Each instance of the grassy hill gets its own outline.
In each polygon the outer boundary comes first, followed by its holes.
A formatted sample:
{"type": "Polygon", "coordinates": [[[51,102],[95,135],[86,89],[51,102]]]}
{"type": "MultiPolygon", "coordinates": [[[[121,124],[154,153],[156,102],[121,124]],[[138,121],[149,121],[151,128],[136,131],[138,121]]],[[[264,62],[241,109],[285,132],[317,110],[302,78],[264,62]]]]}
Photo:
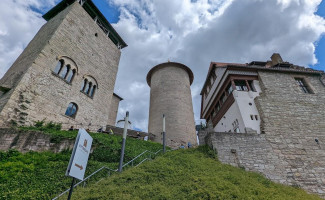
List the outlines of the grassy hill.
{"type": "MultiPolygon", "coordinates": [[[[6,152],[0,152],[0,199],[51,199],[69,187],[72,179],[64,175],[71,155],[71,150],[67,150],[60,153],[46,152],[29,152],[24,154],[14,150],[10,150],[6,152]]],[[[106,166],[113,169],[117,169],[119,160],[122,137],[118,136],[99,133],[92,133],[94,150],[90,155],[85,177],[101,167],[106,166]]],[[[162,148],[161,144],[129,138],[126,140],[125,159],[125,163],[146,150],[149,150],[154,152],[162,148]]],[[[75,139],[78,131],[64,131],[56,130],[55,125],[51,124],[44,127],[29,127],[20,129],[27,130],[43,131],[46,134],[51,135],[51,142],[59,142],[63,139],[75,139]]],[[[91,181],[95,181],[104,176],[101,173],[100,176],[92,178],[91,181]]]]}
{"type": "Polygon", "coordinates": [[[270,199],[285,200],[299,200],[320,199],[319,197],[308,194],[301,189],[274,183],[256,173],[248,172],[242,169],[233,167],[229,165],[221,164],[216,158],[212,150],[206,147],[200,147],[196,149],[180,150],[167,153],[150,162],[145,163],[135,168],[131,168],[121,174],[116,174],[88,187],[83,188],[79,187],[74,191],[72,199],[90,199],[94,200],[105,199],[204,199],[232,199],[253,200],[257,199],[266,200],[270,199]]]}

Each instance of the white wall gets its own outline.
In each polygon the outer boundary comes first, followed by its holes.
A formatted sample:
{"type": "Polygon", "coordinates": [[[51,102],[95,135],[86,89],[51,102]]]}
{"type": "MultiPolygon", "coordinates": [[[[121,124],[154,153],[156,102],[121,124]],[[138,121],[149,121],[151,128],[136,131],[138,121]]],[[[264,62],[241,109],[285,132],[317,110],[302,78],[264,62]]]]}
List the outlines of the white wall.
{"type": "Polygon", "coordinates": [[[232,133],[234,131],[232,123],[238,118],[240,132],[244,133],[246,128],[250,128],[256,131],[260,135],[260,116],[256,107],[254,100],[255,97],[259,96],[261,89],[259,85],[259,81],[255,80],[254,79],[253,84],[257,92],[247,91],[233,91],[233,96],[234,94],[235,101],[225,114],[224,116],[214,128],[215,132],[228,132],[230,129],[232,133]],[[251,115],[253,115],[253,120],[251,119],[251,115]],[[255,116],[257,116],[257,121],[255,117],[255,116]]]}
{"type": "Polygon", "coordinates": [[[237,118],[238,123],[240,132],[245,132],[245,129],[244,122],[241,115],[238,105],[235,101],[222,118],[214,128],[215,131],[218,132],[229,132],[230,129],[232,133],[233,131],[234,133],[234,129],[233,125],[232,125],[237,118]]]}

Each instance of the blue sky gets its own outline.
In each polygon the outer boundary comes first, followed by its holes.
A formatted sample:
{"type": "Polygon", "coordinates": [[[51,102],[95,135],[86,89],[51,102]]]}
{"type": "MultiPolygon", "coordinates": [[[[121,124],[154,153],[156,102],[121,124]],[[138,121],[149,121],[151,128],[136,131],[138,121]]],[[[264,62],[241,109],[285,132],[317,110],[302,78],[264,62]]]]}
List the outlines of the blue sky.
{"type": "MultiPolygon", "coordinates": [[[[316,56],[318,60],[318,63],[316,65],[312,66],[309,67],[320,70],[325,70],[325,35],[323,34],[322,38],[317,42],[316,51],[316,56]]],[[[325,15],[325,1],[322,1],[317,10],[316,14],[323,17],[324,19],[325,15]]]]}

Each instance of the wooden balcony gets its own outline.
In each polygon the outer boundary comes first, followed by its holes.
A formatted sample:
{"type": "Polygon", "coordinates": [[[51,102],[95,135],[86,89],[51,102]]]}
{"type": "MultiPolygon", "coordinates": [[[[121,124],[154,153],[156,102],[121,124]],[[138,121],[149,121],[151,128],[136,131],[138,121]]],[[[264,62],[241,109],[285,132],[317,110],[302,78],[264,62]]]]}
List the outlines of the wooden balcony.
{"type": "Polygon", "coordinates": [[[217,124],[225,114],[231,106],[235,101],[233,94],[234,93],[232,93],[228,95],[225,101],[221,106],[220,109],[212,119],[213,126],[214,128],[217,124]]]}

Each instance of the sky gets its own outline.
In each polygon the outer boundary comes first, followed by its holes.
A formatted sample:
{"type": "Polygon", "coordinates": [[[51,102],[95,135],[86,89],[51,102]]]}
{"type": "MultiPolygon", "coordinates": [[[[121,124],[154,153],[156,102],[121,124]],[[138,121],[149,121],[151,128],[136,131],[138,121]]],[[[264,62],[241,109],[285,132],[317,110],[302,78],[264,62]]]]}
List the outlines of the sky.
{"type": "MultiPolygon", "coordinates": [[[[115,92],[125,99],[120,104],[118,119],[123,119],[126,111],[130,111],[130,120],[133,124],[133,128],[147,131],[148,123],[150,89],[146,82],[146,76],[149,70],[156,65],[167,61],[180,62],[191,68],[194,74],[194,81],[191,88],[195,118],[196,122],[200,122],[200,93],[207,74],[210,62],[230,62],[247,63],[251,61],[267,61],[274,52],[280,53],[284,61],[320,70],[325,70],[325,3],[320,0],[176,0],[92,0],[128,45],[122,52],[115,88],[115,92]]],[[[41,16],[61,0],[0,0],[0,79],[46,21],[41,16]]]]}

